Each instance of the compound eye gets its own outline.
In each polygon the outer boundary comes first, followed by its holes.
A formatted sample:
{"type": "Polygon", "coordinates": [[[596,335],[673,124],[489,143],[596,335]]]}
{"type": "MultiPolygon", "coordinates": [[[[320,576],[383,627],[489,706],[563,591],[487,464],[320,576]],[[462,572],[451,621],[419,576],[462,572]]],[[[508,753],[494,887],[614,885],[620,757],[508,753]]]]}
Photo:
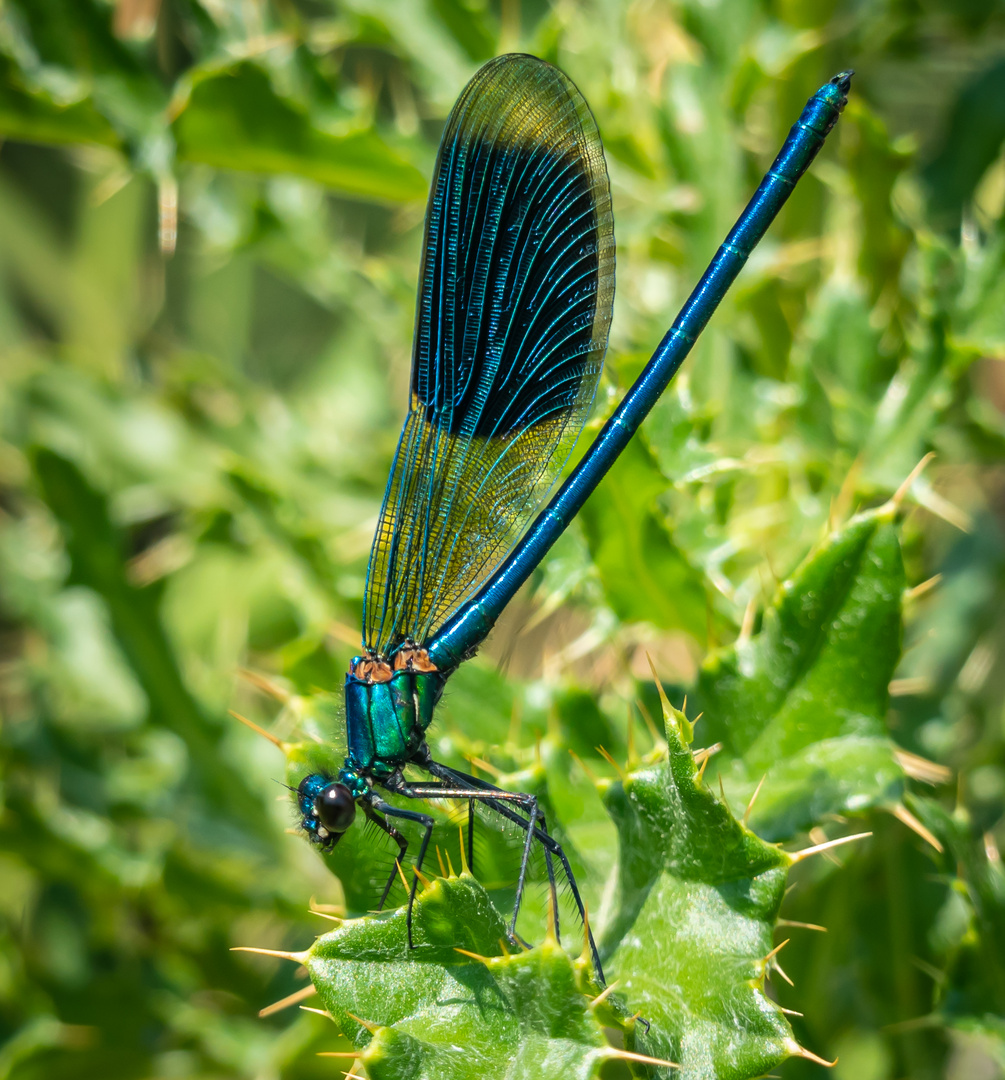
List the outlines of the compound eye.
{"type": "Polygon", "coordinates": [[[329,832],[341,833],[348,829],[354,820],[356,813],[355,800],[347,787],[339,783],[331,783],[315,798],[315,809],[320,822],[329,832]]]}

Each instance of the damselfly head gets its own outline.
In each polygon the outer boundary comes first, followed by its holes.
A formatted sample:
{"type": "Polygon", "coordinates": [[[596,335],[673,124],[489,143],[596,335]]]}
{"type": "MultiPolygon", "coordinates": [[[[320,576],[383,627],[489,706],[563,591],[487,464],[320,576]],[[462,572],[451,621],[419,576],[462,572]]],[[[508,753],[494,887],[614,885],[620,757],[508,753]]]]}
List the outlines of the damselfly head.
{"type": "Polygon", "coordinates": [[[356,814],[356,804],[352,793],[346,785],[319,774],[311,774],[302,780],[297,790],[298,805],[303,815],[301,825],[313,839],[327,847],[334,846],[354,821],[356,814]]]}

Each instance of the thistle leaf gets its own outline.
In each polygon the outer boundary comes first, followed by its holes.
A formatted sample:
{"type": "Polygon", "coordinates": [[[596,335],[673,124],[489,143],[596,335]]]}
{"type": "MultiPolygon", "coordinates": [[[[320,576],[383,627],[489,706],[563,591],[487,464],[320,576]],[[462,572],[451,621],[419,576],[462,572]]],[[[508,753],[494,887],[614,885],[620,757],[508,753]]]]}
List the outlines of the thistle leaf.
{"type": "Polygon", "coordinates": [[[413,951],[408,946],[404,907],[387,918],[366,917],[349,921],[315,941],[305,962],[324,1006],[342,1031],[360,1048],[360,1056],[372,1080],[464,1080],[488,1077],[534,1077],[581,1080],[596,1077],[604,1060],[613,1053],[581,987],[581,972],[550,936],[537,948],[511,956],[503,951],[505,924],[483,888],[469,875],[437,880],[417,896],[413,919],[413,951]]]}
{"type": "Polygon", "coordinates": [[[761,778],[767,777],[751,816],[752,827],[762,836],[782,840],[819,822],[826,815],[896,804],[903,795],[903,776],[885,727],[890,682],[901,653],[901,607],[904,573],[892,504],[860,515],[830,535],[780,588],[763,617],[761,631],[711,655],[702,668],[698,696],[709,720],[704,738],[721,742],[732,757],[731,768],[719,767],[729,794],[745,804],[761,778]]]}
{"type": "Polygon", "coordinates": [[[759,1076],[798,1050],[785,1017],[763,991],[773,933],[792,857],[755,835],[735,818],[726,803],[706,786],[690,750],[690,726],[680,711],[664,707],[668,752],[665,759],[609,787],[605,800],[617,826],[621,843],[617,911],[604,936],[601,948],[611,951],[620,991],[651,1027],[637,1039],[644,1052],[681,1063],[680,1077],[726,1080],[759,1076]]]}

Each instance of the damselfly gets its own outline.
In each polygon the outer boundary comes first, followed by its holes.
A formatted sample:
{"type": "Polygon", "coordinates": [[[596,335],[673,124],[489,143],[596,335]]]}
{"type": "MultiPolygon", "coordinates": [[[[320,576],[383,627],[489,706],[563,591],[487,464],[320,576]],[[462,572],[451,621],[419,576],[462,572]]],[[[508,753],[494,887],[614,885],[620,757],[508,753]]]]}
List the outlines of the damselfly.
{"type": "MultiPolygon", "coordinates": [[[[424,830],[414,866],[421,871],[434,825],[431,815],[387,802],[381,791],[416,800],[468,800],[468,862],[475,802],[517,824],[525,836],[510,931],[513,940],[533,842],[542,845],[553,898],[557,859],[583,919],[585,909],[569,862],[532,795],[504,790],[434,760],[424,737],[448,677],[483,641],[501,612],[573,518],[664,390],[733,280],[821,146],[845,105],[851,72],[842,72],[813,95],[753,197],[645,368],[579,463],[545,504],[592,407],[606,349],[614,291],[614,235],[609,185],[598,128],[582,95],[562,72],[531,55],[506,55],[479,69],[452,110],[441,141],[426,216],[408,410],[392,468],[368,565],[361,654],[352,660],[345,684],[347,755],[338,774],[305,776],[296,793],[303,827],[314,841],[329,848],[341,839],[359,809],[398,843],[399,861],[380,898],[383,906],[409,844],[393,823],[411,820],[424,830]],[[404,778],[403,768],[413,765],[433,778],[421,784],[404,778]]],[[[408,911],[409,944],[416,880],[412,879],[408,911]]],[[[590,937],[597,978],[604,981],[599,956],[590,937]]]]}

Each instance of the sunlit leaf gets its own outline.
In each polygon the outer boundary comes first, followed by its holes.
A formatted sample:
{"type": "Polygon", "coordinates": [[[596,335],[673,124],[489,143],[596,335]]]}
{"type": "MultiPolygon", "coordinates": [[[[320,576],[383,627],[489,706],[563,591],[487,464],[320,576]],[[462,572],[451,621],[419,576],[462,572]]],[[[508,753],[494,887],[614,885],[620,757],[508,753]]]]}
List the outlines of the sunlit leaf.
{"type": "Polygon", "coordinates": [[[664,706],[668,756],[610,786],[605,799],[618,829],[620,844],[617,913],[605,932],[604,945],[613,952],[611,963],[628,1006],[647,1020],[651,1029],[638,1040],[648,1053],[680,1063],[680,1077],[742,1080],[763,1074],[797,1050],[787,1020],[766,995],[764,985],[775,922],[785,889],[790,856],[761,839],[734,819],[727,805],[707,788],[690,749],[693,728],[681,712],[664,706]]]}
{"type": "Polygon", "coordinates": [[[767,777],[752,812],[751,825],[762,835],[780,839],[820,822],[827,815],[897,802],[904,780],[885,727],[890,681],[901,655],[901,600],[904,572],[892,506],[858,516],[830,536],[780,588],[763,616],[761,631],[711,655],[702,668],[699,687],[704,738],[723,742],[733,759],[732,768],[722,774],[737,797],[748,798],[763,775],[767,777]]]}
{"type": "Polygon", "coordinates": [[[553,1080],[596,1077],[609,1049],[601,1027],[580,987],[580,976],[569,957],[551,940],[529,951],[507,956],[503,948],[505,924],[482,888],[467,874],[459,878],[437,879],[417,897],[413,928],[414,950],[408,948],[404,908],[383,919],[370,917],[348,922],[314,942],[305,961],[320,998],[340,1029],[354,1039],[369,1075],[378,1080],[475,1080],[532,1076],[553,1080]]]}
{"type": "Polygon", "coordinates": [[[387,146],[373,130],[334,135],[316,126],[301,105],[278,94],[265,71],[249,60],[224,68],[215,66],[193,73],[186,93],[175,103],[172,127],[180,158],[224,168],[265,173],[294,173],[360,197],[398,202],[425,198],[427,182],[420,172],[387,146]]]}

